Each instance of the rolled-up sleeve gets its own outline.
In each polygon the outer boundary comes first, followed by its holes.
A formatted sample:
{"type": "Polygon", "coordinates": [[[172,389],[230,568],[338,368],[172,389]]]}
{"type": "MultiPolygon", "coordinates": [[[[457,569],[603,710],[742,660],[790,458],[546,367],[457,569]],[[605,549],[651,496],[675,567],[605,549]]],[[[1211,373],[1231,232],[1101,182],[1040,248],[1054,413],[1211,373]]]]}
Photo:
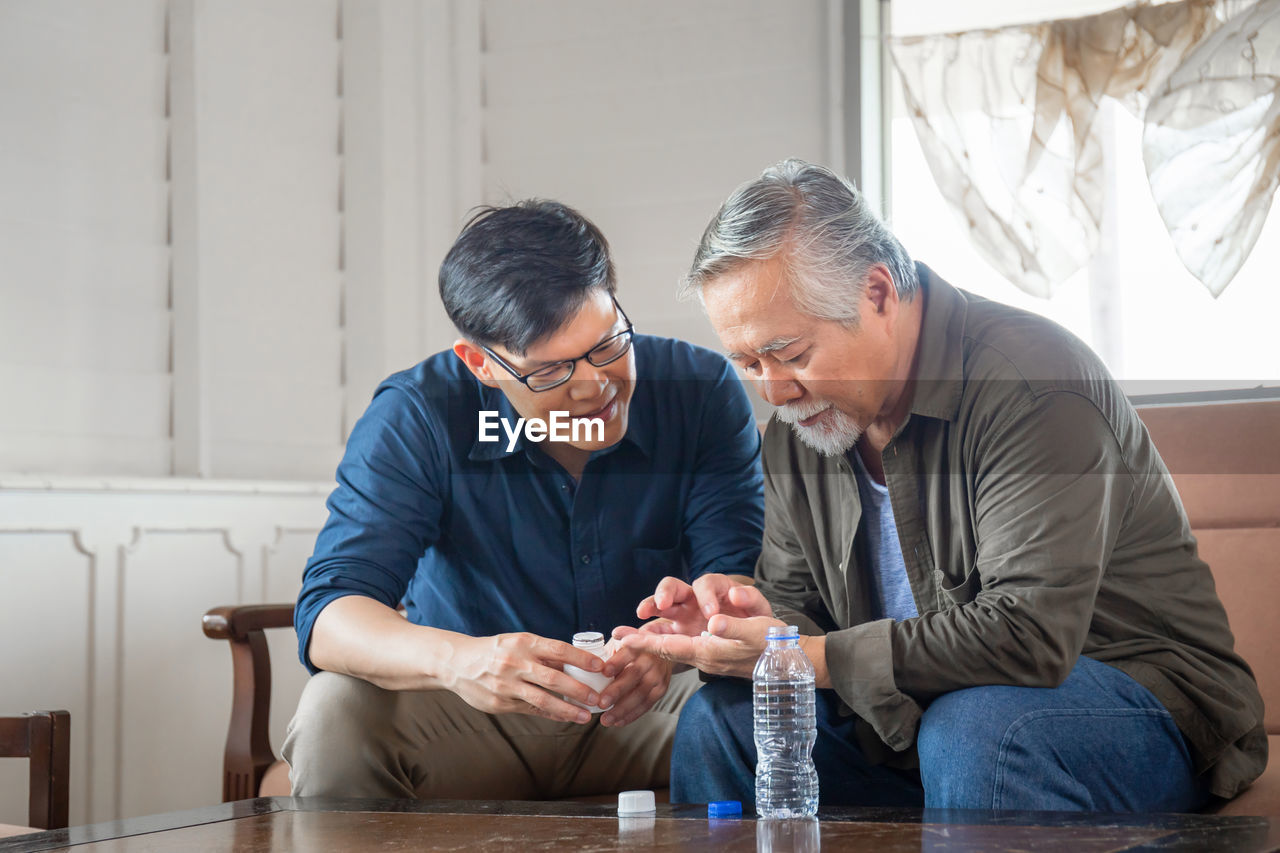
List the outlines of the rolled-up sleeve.
{"type": "Polygon", "coordinates": [[[399,603],[425,549],[439,537],[444,491],[441,485],[448,482],[447,461],[436,438],[438,428],[410,391],[384,384],[353,429],[337,473],[338,485],[327,501],[329,517],[317,539],[316,548],[305,569],[294,617],[300,659],[311,673],[315,672],[307,651],[316,617],[332,600],[349,595],[363,595],[394,608],[399,603]]]}
{"type": "Polygon", "coordinates": [[[1097,589],[1109,562],[1135,483],[1107,420],[1089,399],[1071,392],[1053,390],[1012,409],[993,430],[975,442],[975,465],[967,474],[975,478],[976,557],[951,606],[898,622],[886,620],[858,625],[827,636],[827,661],[833,684],[843,700],[894,749],[903,750],[912,744],[922,703],[949,691],[981,685],[1057,686],[1067,676],[1083,648],[1091,622],[1097,589]]]}

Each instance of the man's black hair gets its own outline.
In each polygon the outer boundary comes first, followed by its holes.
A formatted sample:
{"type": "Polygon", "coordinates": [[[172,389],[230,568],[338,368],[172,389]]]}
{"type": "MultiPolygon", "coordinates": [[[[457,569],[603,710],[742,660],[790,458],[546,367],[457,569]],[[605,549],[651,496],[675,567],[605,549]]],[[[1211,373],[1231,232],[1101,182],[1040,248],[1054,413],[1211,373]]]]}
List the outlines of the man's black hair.
{"type": "Polygon", "coordinates": [[[440,267],[439,289],[447,314],[463,337],[485,346],[498,345],[519,356],[531,346],[554,333],[578,312],[592,290],[600,287],[612,295],[616,289],[615,273],[607,242],[598,228],[580,213],[561,203],[531,198],[506,207],[483,206],[465,225],[440,267]]]}

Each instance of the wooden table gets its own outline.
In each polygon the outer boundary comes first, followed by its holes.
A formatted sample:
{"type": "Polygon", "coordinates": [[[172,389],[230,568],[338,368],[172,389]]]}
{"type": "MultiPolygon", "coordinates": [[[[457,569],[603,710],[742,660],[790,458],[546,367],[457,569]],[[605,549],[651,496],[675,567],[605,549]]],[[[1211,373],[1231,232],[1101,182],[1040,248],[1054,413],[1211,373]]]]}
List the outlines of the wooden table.
{"type": "Polygon", "coordinates": [[[196,810],[58,830],[0,841],[0,852],[62,850],[144,853],[218,850],[251,851],[474,850],[548,851],[681,850],[834,851],[856,849],[883,851],[957,850],[968,851],[1031,850],[1076,853],[1137,850],[1211,850],[1256,851],[1280,849],[1280,818],[1251,818],[1192,815],[1081,815],[1066,813],[996,813],[874,808],[821,810],[817,821],[707,820],[705,807],[660,805],[654,817],[618,819],[609,805],[566,803],[439,801],[435,802],[262,798],[196,810]]]}

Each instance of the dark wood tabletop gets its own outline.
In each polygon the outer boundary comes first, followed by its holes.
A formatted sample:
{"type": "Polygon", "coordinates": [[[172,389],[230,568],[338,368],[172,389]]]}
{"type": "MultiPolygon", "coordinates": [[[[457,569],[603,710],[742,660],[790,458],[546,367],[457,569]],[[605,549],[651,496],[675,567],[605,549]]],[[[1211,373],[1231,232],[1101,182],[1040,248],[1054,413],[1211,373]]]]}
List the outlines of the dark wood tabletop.
{"type": "Polygon", "coordinates": [[[69,849],[136,853],[220,850],[251,851],[376,850],[510,850],[517,851],[716,850],[799,851],[874,849],[878,851],[962,850],[967,851],[1037,850],[1070,853],[1142,850],[1211,850],[1256,851],[1280,850],[1280,818],[1225,817],[1202,815],[1084,815],[1071,813],[951,811],[875,808],[821,810],[815,821],[708,820],[705,807],[659,805],[655,816],[618,818],[612,805],[559,802],[340,800],[309,798],[261,798],[188,811],[71,828],[0,840],[0,853],[69,849]]]}

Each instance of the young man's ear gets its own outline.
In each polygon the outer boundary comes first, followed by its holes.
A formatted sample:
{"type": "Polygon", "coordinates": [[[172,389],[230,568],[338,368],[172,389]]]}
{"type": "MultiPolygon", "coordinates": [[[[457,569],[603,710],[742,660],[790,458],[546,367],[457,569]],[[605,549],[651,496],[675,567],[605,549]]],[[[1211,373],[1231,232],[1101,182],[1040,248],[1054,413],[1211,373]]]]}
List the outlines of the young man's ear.
{"type": "Polygon", "coordinates": [[[464,339],[457,339],[452,348],[456,356],[461,359],[473,375],[482,383],[490,387],[498,387],[497,381],[489,370],[491,365],[483,350],[473,343],[464,339]]]}

